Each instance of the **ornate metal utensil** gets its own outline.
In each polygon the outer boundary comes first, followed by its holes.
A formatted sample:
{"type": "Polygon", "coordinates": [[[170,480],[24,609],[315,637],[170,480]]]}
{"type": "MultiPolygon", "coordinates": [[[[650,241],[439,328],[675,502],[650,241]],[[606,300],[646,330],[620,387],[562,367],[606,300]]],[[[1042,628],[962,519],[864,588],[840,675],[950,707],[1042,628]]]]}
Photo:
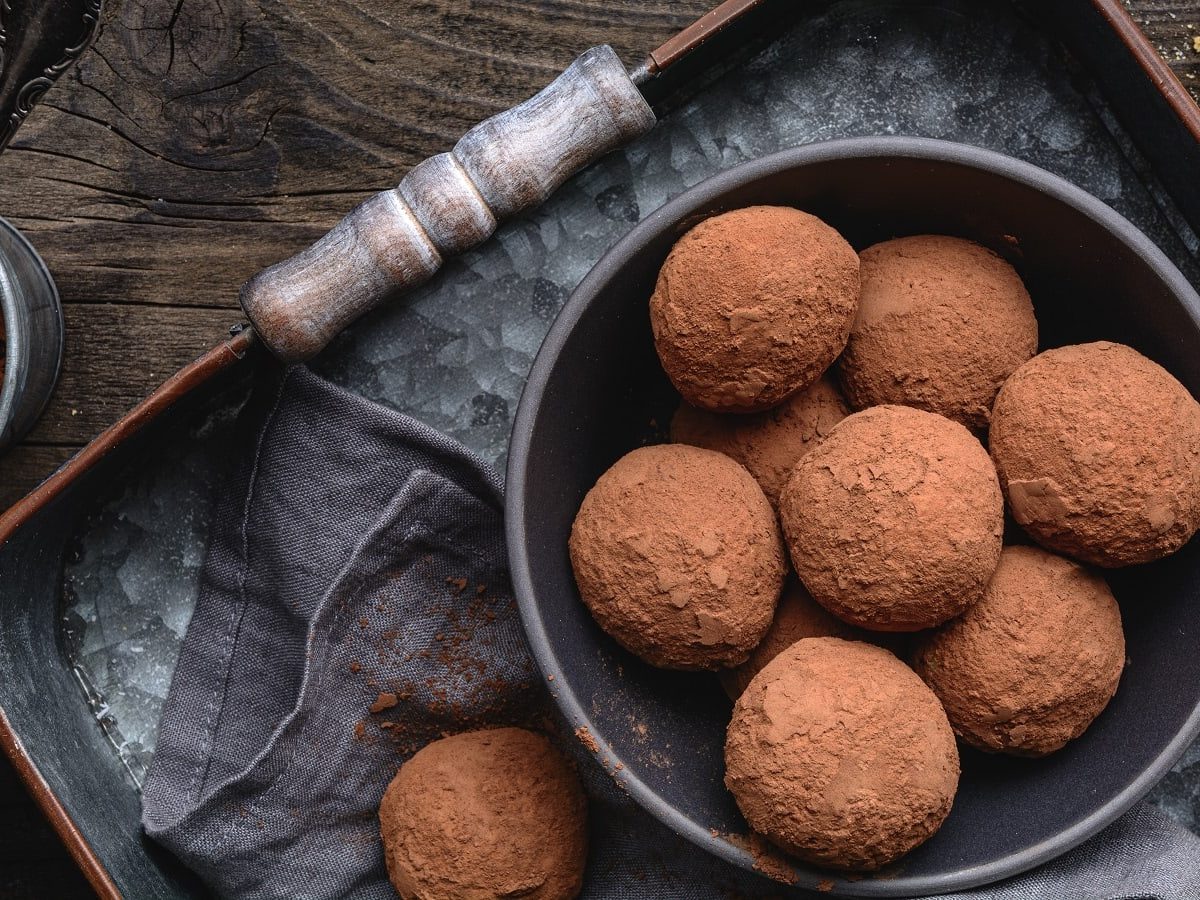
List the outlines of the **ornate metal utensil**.
{"type": "Polygon", "coordinates": [[[53,84],[90,45],[98,29],[102,0],[0,0],[0,151],[6,146],[33,107],[53,84]]]}

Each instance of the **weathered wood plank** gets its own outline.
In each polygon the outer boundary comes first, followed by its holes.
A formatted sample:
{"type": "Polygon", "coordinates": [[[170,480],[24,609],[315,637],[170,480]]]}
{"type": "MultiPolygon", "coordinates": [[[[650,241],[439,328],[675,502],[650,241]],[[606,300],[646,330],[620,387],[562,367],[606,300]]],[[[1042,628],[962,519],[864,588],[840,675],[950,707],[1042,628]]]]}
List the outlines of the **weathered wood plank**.
{"type": "MultiPolygon", "coordinates": [[[[7,508],[25,495],[70,458],[79,449],[78,445],[42,445],[25,443],[13,448],[4,458],[0,468],[0,509],[7,508]]],[[[0,898],[5,895],[0,891],[0,898]]]]}
{"type": "Polygon", "coordinates": [[[33,443],[83,445],[184,365],[227,336],[229,326],[242,321],[237,311],[221,309],[159,308],[120,304],[70,304],[65,307],[67,341],[60,381],[44,415],[28,438],[33,443]]]}
{"type": "Polygon", "coordinates": [[[1135,19],[1196,100],[1200,103],[1200,2],[1196,0],[1122,0],[1135,19]]]}
{"type": "Polygon", "coordinates": [[[143,0],[111,0],[95,47],[46,99],[0,162],[0,213],[14,219],[46,257],[67,300],[213,306],[233,306],[239,285],[254,272],[305,247],[369,194],[392,186],[417,162],[449,148],[470,126],[539,90],[587,45],[608,40],[631,62],[710,5],[709,0],[670,3],[606,2],[426,2],[327,3],[322,0],[183,0],[175,5],[143,0]]]}

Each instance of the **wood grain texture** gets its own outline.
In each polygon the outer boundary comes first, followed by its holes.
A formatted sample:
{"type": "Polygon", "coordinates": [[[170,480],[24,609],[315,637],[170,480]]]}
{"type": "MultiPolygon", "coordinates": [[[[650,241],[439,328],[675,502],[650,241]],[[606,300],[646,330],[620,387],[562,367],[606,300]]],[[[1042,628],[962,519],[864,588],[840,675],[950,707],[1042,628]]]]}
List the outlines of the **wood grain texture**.
{"type": "Polygon", "coordinates": [[[1123,0],[1124,4],[1193,97],[1200,103],[1200,2],[1196,0],[1123,0]]]}
{"type": "Polygon", "coordinates": [[[68,448],[80,446],[198,352],[220,341],[238,319],[237,289],[249,276],[311,244],[359,202],[397,183],[414,164],[450,148],[470,127],[536,93],[587,47],[607,41],[628,64],[709,8],[710,0],[659,2],[635,0],[357,0],[108,0],[95,46],[46,97],[0,160],[0,214],[13,220],[46,258],[66,303],[68,346],[63,379],[48,411],[30,439],[37,450],[16,451],[0,461],[4,497],[20,496],[51,471],[68,448]]]}

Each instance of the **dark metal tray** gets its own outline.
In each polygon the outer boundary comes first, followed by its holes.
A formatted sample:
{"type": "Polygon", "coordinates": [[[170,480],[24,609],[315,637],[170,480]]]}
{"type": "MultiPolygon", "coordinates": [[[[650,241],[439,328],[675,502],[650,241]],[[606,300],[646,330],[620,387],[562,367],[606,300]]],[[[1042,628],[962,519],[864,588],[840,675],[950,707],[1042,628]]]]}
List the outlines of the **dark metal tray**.
{"type": "MultiPolygon", "coordinates": [[[[1004,2],[845,0],[820,4],[750,60],[735,61],[716,79],[692,84],[654,132],[581,173],[541,208],[511,223],[420,291],[356,326],[314,364],[327,377],[446,431],[500,465],[506,453],[512,414],[533,356],[564,299],[606,248],[661,203],[713,172],[781,148],[834,137],[892,133],[931,136],[988,147],[1038,164],[1084,187],[1136,223],[1200,286],[1199,187],[1187,175],[1200,161],[1200,111],[1155,82],[1154,60],[1138,55],[1137,35],[1114,3],[1081,1],[1041,4],[1038,25],[1004,2]],[[1045,25],[1047,12],[1073,48],[1069,57],[1045,25]]],[[[186,896],[199,891],[186,872],[140,836],[137,785],[152,754],[157,717],[196,592],[214,489],[231,463],[234,420],[251,367],[272,364],[235,341],[213,353],[198,372],[228,367],[225,376],[189,394],[196,372],[156,396],[0,520],[0,708],[0,738],[101,894],[186,896]]],[[[1153,799],[1193,829],[1200,815],[1200,748],[1193,748],[1153,799]]]]}

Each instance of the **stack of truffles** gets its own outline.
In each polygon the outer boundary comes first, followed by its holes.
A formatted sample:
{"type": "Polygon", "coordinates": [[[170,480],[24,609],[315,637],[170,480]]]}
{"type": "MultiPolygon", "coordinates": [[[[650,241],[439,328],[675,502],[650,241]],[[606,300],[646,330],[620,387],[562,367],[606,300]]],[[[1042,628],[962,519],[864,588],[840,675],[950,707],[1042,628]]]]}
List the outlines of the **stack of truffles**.
{"type": "Polygon", "coordinates": [[[726,783],[750,825],[780,848],[818,866],[857,871],[877,870],[921,844],[941,826],[953,804],[960,773],[956,738],[981,750],[1031,756],[1052,753],[1083,733],[1115,694],[1125,660],[1121,614],[1100,569],[1149,562],[1178,550],[1200,526],[1200,406],[1174,377],[1130,347],[1105,341],[1038,352],[1038,328],[1029,294],[1015,270],[992,251],[961,238],[925,234],[885,241],[857,253],[836,230],[812,215],[791,208],[758,206],[714,216],[684,234],[666,258],[650,301],[650,319],[661,364],[684,400],[670,427],[673,443],[638,448],[616,462],[586,494],[568,546],[581,596],[602,629],[653,666],[717,671],[735,703],[725,745],[726,783]],[[1014,520],[1038,546],[1004,546],[1005,500],[1014,520]]]}

